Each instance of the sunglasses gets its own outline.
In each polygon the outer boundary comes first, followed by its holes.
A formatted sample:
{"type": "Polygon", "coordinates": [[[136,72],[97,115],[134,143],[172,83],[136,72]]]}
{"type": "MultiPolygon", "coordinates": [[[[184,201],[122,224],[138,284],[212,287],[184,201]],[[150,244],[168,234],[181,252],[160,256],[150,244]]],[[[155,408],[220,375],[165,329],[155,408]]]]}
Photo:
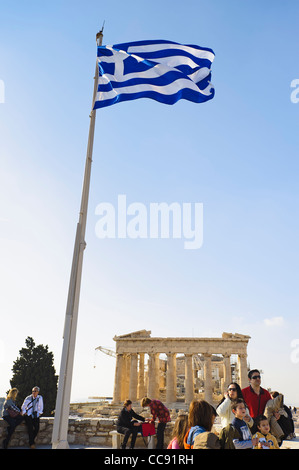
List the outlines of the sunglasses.
{"type": "Polygon", "coordinates": [[[228,391],[235,391],[238,389],[234,388],[228,388],[228,391]]]}
{"type": "Polygon", "coordinates": [[[256,376],[252,376],[252,379],[259,379],[262,377],[259,375],[254,375],[256,376]]]}

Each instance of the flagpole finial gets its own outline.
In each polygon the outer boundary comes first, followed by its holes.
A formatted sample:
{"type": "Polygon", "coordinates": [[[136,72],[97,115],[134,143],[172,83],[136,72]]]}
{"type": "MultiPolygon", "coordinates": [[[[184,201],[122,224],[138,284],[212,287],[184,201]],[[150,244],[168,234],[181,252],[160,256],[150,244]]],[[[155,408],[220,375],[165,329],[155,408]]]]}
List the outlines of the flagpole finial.
{"type": "Polygon", "coordinates": [[[105,21],[104,20],[102,28],[96,35],[96,41],[98,46],[101,46],[102,45],[103,33],[105,21]]]}

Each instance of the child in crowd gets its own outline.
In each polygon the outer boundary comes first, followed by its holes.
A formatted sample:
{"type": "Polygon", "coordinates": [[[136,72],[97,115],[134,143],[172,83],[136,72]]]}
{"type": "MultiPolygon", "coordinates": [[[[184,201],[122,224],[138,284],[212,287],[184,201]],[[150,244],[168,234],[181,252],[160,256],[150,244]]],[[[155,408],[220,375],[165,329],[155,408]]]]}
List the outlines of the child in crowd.
{"type": "Polygon", "coordinates": [[[179,416],[178,417],[175,422],[172,435],[172,439],[169,444],[167,448],[170,449],[184,449],[184,438],[187,432],[188,428],[188,416],[187,414],[183,414],[179,416]]]}
{"type": "Polygon", "coordinates": [[[250,430],[244,418],[247,412],[245,403],[243,399],[239,398],[232,402],[231,408],[234,415],[234,418],[231,423],[221,430],[219,438],[220,439],[221,447],[225,449],[244,449],[253,448],[258,442],[258,438],[252,438],[250,430]]]}
{"type": "Polygon", "coordinates": [[[279,446],[277,440],[274,435],[270,434],[270,425],[269,421],[266,416],[262,415],[256,419],[256,423],[258,430],[259,431],[254,434],[253,438],[258,438],[258,442],[255,446],[254,448],[257,449],[279,449],[279,446]]]}
{"type": "Polygon", "coordinates": [[[220,444],[218,436],[212,431],[212,429],[215,419],[215,410],[209,403],[204,400],[193,400],[190,405],[189,409],[188,424],[188,430],[184,439],[184,449],[220,449],[220,444]]]}

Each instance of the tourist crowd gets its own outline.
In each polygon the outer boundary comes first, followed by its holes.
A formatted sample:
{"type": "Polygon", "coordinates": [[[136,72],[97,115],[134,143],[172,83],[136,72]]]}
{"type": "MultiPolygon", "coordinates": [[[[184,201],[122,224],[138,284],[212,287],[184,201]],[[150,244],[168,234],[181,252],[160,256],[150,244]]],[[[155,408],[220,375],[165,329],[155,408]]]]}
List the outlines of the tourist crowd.
{"type": "MultiPolygon", "coordinates": [[[[188,413],[183,413],[178,416],[174,424],[172,438],[167,448],[172,449],[279,449],[284,439],[291,439],[295,437],[293,420],[291,411],[284,403],[284,398],[282,394],[277,392],[270,392],[261,386],[261,376],[259,370],[255,369],[248,372],[249,386],[243,389],[236,383],[230,383],[223,398],[215,408],[205,400],[193,400],[190,405],[188,413]],[[217,432],[214,425],[217,415],[221,421],[221,431],[217,432]]],[[[137,432],[143,433],[143,427],[145,422],[153,423],[158,420],[157,430],[152,431],[157,433],[157,449],[164,449],[164,433],[166,425],[170,420],[170,412],[161,401],[144,397],[141,402],[141,407],[149,407],[152,418],[146,419],[132,411],[132,402],[127,400],[117,422],[117,431],[124,435],[122,448],[126,448],[130,435],[132,435],[130,447],[134,448],[137,432]]]]}
{"type": "MultiPolygon", "coordinates": [[[[193,400],[190,405],[188,413],[180,414],[175,421],[171,440],[167,448],[172,449],[279,449],[284,439],[291,439],[295,437],[293,420],[291,411],[284,403],[284,398],[282,394],[277,392],[271,392],[261,387],[261,376],[259,370],[255,369],[248,372],[249,386],[243,389],[236,383],[229,384],[226,393],[216,408],[204,400],[193,400]],[[221,431],[217,432],[214,425],[217,415],[221,422],[221,431]]],[[[130,448],[134,448],[138,431],[144,436],[156,434],[157,449],[164,449],[164,434],[167,423],[171,421],[170,413],[166,406],[159,400],[144,397],[141,401],[141,406],[149,408],[151,418],[146,418],[134,412],[131,400],[126,400],[117,421],[117,431],[124,435],[121,448],[125,449],[131,435],[130,448]],[[158,425],[154,427],[157,419],[158,425]]],[[[2,444],[2,448],[7,448],[12,435],[15,429],[24,419],[28,429],[29,443],[30,448],[35,448],[34,441],[39,430],[39,418],[43,411],[43,400],[38,387],[33,387],[31,395],[26,397],[20,410],[16,405],[18,391],[15,387],[9,391],[3,407],[3,418],[7,423],[7,435],[2,444]]]]}

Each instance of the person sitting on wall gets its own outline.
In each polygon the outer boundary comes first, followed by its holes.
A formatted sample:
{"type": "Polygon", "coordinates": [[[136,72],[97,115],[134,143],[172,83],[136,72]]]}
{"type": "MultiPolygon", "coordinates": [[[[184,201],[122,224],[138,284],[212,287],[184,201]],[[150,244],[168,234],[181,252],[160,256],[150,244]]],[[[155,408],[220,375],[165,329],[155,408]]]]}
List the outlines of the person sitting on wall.
{"type": "Polygon", "coordinates": [[[145,418],[135,413],[132,407],[132,401],[128,399],[124,402],[124,406],[120,413],[118,417],[117,424],[117,432],[124,434],[124,439],[121,448],[125,449],[129,438],[132,433],[130,448],[133,449],[135,445],[136,438],[139,431],[141,432],[141,423],[140,421],[144,422],[145,418]]]}
{"type": "Polygon", "coordinates": [[[40,423],[40,417],[43,413],[43,409],[44,405],[43,400],[43,396],[39,395],[40,389],[38,386],[34,386],[32,390],[32,394],[26,397],[22,405],[22,411],[28,431],[29,439],[29,445],[31,449],[35,449],[35,439],[39,431],[40,423]]]}
{"type": "Polygon", "coordinates": [[[283,397],[278,408],[273,410],[275,418],[277,422],[282,430],[283,436],[282,434],[282,439],[290,440],[296,437],[294,431],[294,423],[290,409],[284,404],[284,399],[283,395],[276,391],[271,391],[270,393],[274,403],[279,397],[283,397]]]}
{"type": "Polygon", "coordinates": [[[7,449],[9,442],[16,427],[22,422],[23,418],[21,411],[16,404],[16,400],[18,393],[18,388],[12,388],[8,393],[5,401],[3,407],[3,419],[8,423],[7,430],[7,435],[2,444],[3,449],[7,449]]]}

